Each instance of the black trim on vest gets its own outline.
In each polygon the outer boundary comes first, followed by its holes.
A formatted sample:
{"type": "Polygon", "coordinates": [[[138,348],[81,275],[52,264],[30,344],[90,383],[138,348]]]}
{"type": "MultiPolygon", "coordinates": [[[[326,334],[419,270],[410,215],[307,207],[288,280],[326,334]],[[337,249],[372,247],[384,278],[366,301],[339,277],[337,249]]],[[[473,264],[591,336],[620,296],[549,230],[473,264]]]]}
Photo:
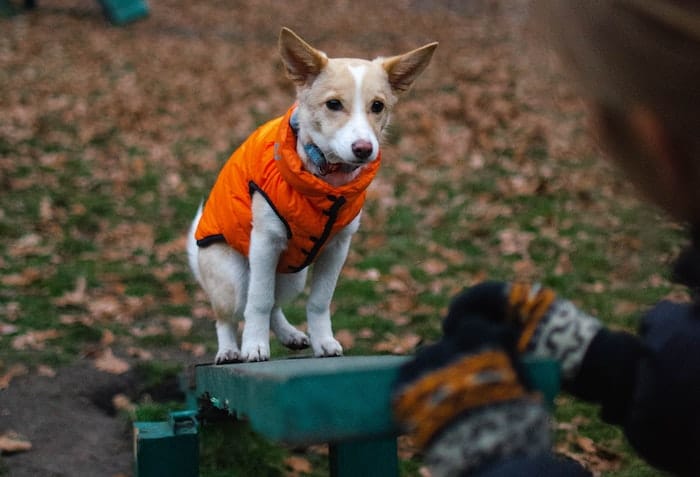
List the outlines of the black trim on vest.
{"type": "Polygon", "coordinates": [[[197,246],[201,248],[205,248],[214,243],[227,242],[223,234],[217,234],[215,235],[210,235],[196,241],[197,246]]]}
{"type": "Polygon", "coordinates": [[[324,215],[328,215],[328,220],[324,226],[323,232],[320,237],[309,237],[313,243],[311,250],[302,249],[302,252],[307,256],[304,262],[298,266],[288,266],[289,272],[294,273],[298,272],[309,266],[315,259],[322,247],[329,238],[332,231],[333,226],[338,219],[339,211],[347,201],[345,197],[341,196],[338,197],[331,195],[326,196],[332,203],[331,207],[323,211],[324,215]]]}
{"type": "Polygon", "coordinates": [[[289,241],[292,237],[292,231],[287,221],[279,212],[270,198],[255,182],[251,180],[248,184],[249,186],[249,192],[252,198],[253,193],[257,192],[261,194],[271,208],[284,225],[287,233],[287,238],[289,241]]]}

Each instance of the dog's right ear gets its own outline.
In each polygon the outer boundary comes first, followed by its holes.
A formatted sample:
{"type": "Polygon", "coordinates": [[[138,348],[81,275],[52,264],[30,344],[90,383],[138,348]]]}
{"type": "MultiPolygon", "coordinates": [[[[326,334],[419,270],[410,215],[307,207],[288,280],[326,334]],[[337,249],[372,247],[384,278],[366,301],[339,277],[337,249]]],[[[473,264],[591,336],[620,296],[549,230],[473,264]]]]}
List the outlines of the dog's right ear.
{"type": "Polygon", "coordinates": [[[329,60],[324,53],[312,47],[291,30],[285,27],[283,27],[280,33],[279,42],[279,50],[289,78],[299,86],[309,83],[318,76],[329,60]]]}

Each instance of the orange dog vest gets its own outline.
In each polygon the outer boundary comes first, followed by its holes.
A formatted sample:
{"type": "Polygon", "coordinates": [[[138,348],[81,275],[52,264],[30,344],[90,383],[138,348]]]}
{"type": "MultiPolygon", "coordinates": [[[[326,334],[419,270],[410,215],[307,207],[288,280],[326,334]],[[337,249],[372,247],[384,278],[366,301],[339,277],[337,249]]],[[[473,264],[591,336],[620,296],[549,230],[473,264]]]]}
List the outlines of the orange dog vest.
{"type": "Polygon", "coordinates": [[[248,256],[252,226],[252,195],[259,192],[286,226],[288,241],[287,249],[280,255],[277,271],[281,273],[295,273],[309,266],[323,249],[326,243],[340,230],[352,222],[363,207],[367,188],[377,173],[381,158],[381,154],[371,163],[365,166],[354,180],[340,187],[334,187],[304,169],[296,150],[296,135],[289,122],[294,110],[294,105],[286,114],[261,126],[234,152],[222,169],[206,202],[195,235],[199,247],[206,247],[212,243],[224,241],[244,256],[248,256]]]}

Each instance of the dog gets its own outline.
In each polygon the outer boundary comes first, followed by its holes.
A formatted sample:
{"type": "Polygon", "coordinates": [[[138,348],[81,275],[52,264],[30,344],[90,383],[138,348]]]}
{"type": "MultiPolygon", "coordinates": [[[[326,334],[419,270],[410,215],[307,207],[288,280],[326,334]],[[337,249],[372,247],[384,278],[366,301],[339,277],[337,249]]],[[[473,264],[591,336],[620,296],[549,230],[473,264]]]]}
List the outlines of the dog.
{"type": "Polygon", "coordinates": [[[215,317],[218,346],[215,363],[262,361],[270,359],[270,328],[285,347],[296,350],[311,347],[315,357],[341,356],[344,350],[332,333],[330,305],[337,281],[348,252],[352,236],[358,229],[366,191],[381,162],[380,141],[398,97],[407,90],[430,62],[438,43],[432,43],[400,55],[370,60],[350,58],[332,58],[311,46],[289,29],[282,28],[279,38],[279,50],[287,75],[296,84],[296,102],[284,115],[261,126],[236,150],[224,166],[204,205],[200,205],[189,232],[187,247],[190,269],[209,297],[215,317]],[[313,268],[307,307],[307,335],[288,322],[281,308],[304,289],[310,264],[313,268]],[[236,321],[244,319],[241,346],[237,342],[236,321]]]}

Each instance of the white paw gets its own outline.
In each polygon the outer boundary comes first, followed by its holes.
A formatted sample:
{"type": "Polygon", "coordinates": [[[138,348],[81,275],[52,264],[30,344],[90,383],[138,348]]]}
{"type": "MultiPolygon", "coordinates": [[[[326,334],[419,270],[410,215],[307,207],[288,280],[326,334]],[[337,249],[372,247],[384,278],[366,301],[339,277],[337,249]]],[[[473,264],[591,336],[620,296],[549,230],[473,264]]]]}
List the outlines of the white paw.
{"type": "Polygon", "coordinates": [[[270,351],[268,343],[256,342],[251,343],[244,343],[241,350],[241,358],[243,361],[252,362],[265,361],[269,360],[270,356],[270,351]]]}
{"type": "Polygon", "coordinates": [[[312,345],[315,357],[328,357],[341,356],[343,355],[343,351],[342,347],[339,342],[332,337],[327,337],[317,341],[312,341],[312,345]]]}
{"type": "Polygon", "coordinates": [[[215,364],[223,364],[240,362],[241,360],[240,352],[236,349],[219,349],[216,355],[215,360],[215,364]]]}
{"type": "Polygon", "coordinates": [[[283,335],[278,337],[281,343],[288,348],[294,350],[300,350],[308,348],[310,344],[310,340],[306,334],[294,328],[283,335]]]}

